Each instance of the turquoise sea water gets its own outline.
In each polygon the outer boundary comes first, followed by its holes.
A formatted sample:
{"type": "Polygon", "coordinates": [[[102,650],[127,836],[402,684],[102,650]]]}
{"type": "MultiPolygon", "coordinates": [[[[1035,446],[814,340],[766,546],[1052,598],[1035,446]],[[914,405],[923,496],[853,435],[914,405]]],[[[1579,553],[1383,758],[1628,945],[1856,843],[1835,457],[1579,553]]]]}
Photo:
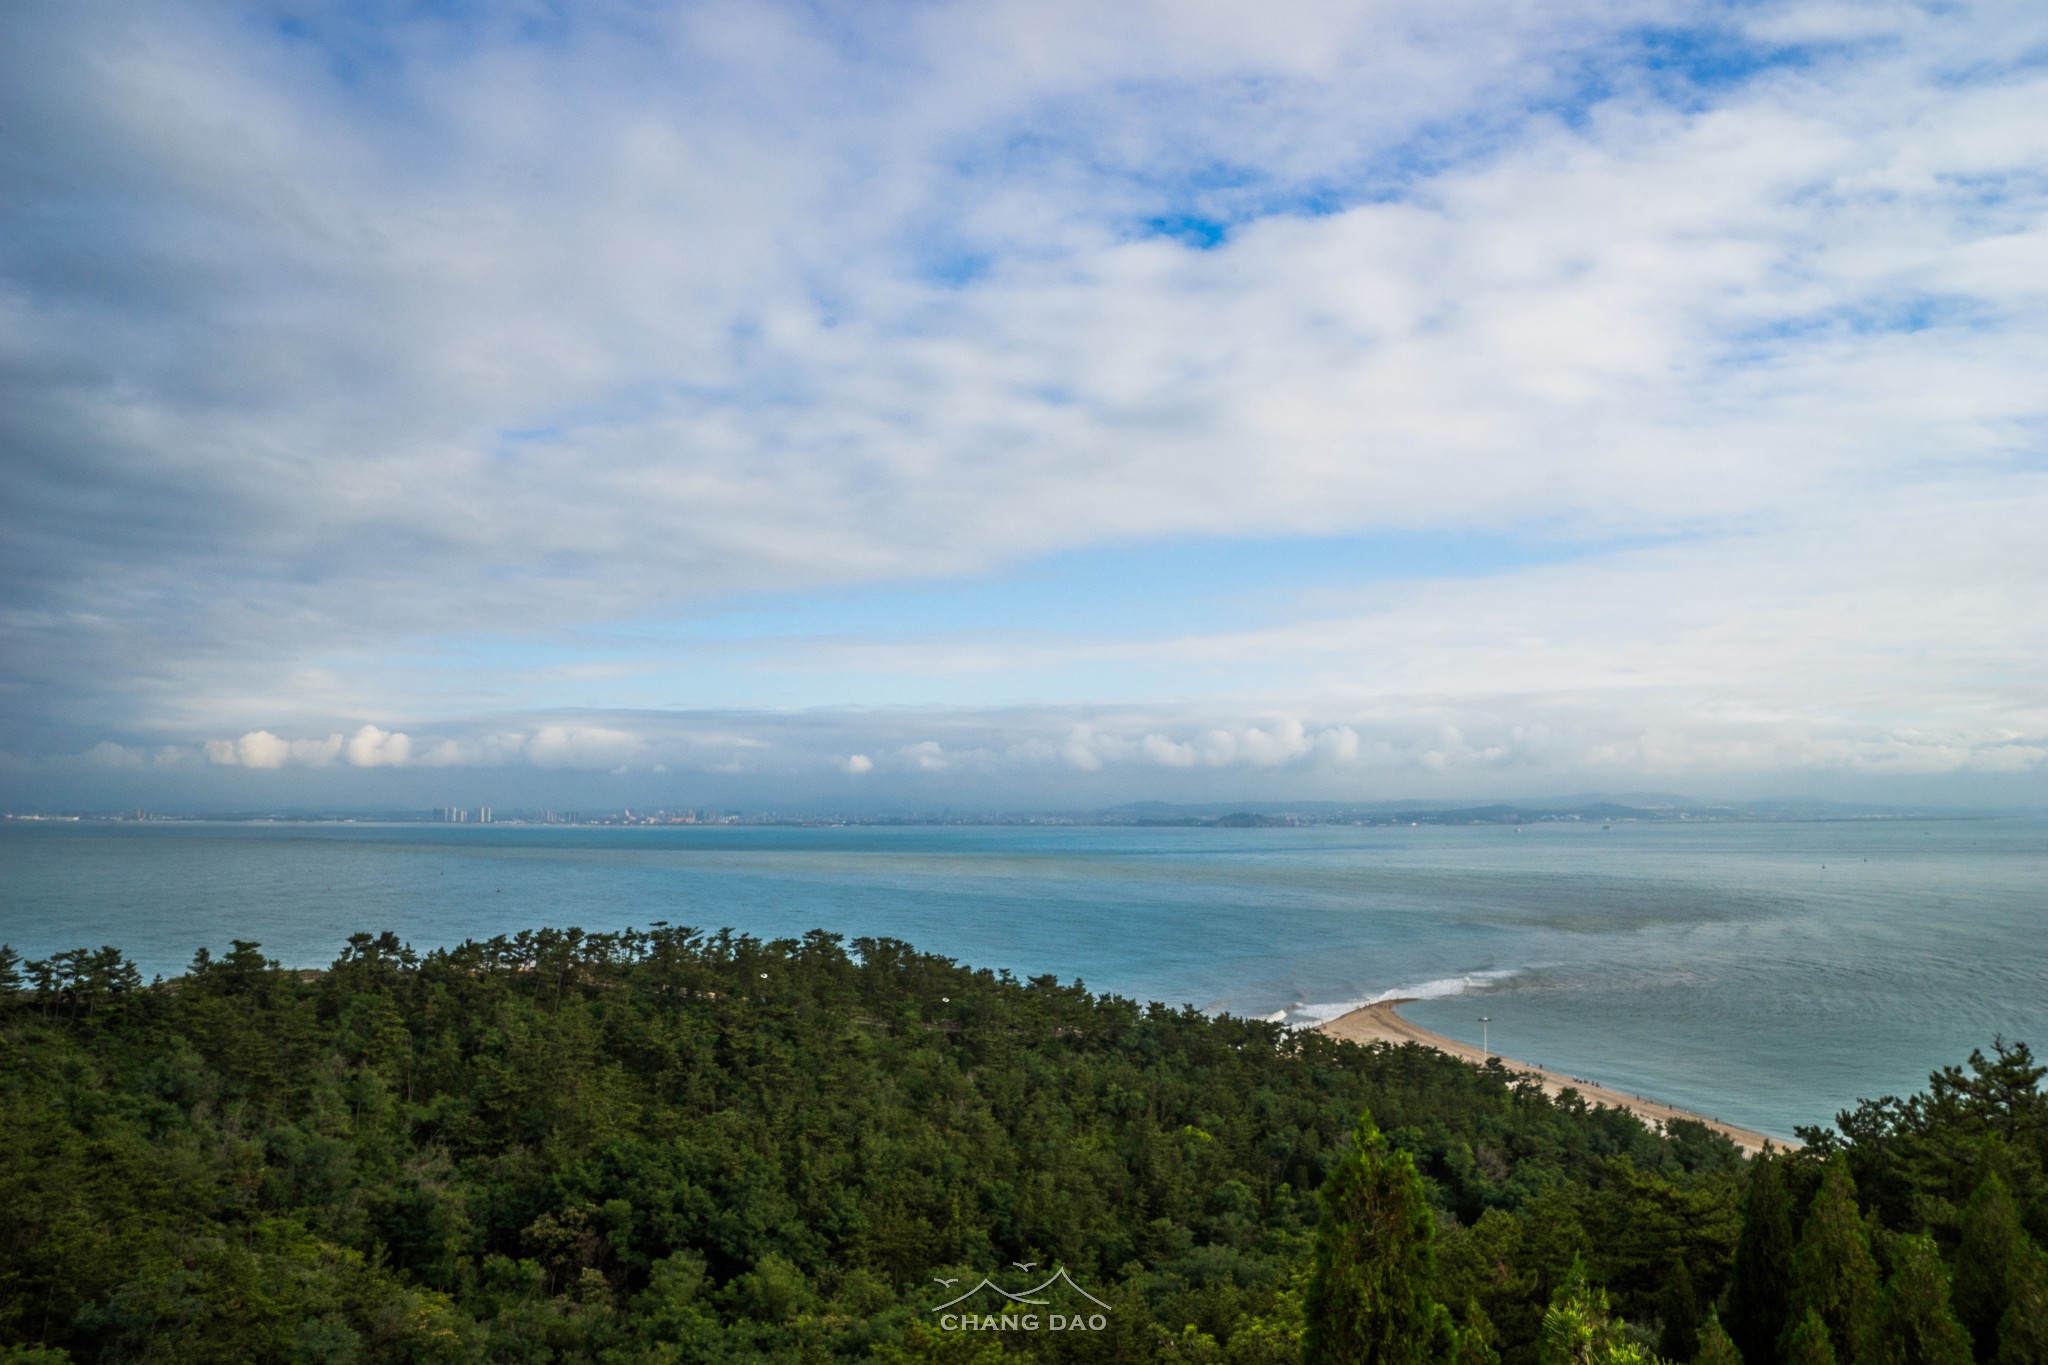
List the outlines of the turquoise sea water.
{"type": "Polygon", "coordinates": [[[609,828],[392,825],[13,824],[0,828],[0,938],[28,955],[112,942],[154,974],[180,971],[196,947],[246,937],[292,965],[325,965],[350,931],[393,929],[420,948],[546,924],[602,930],[661,921],[778,937],[821,927],[847,936],[889,935],[975,964],[1073,980],[1135,998],[1307,1022],[1389,993],[1428,997],[1405,1009],[1420,1024],[1477,1043],[1484,1013],[1494,1049],[1783,1136],[1864,1096],[1917,1090],[1928,1072],[2003,1034],[2048,1049],[2048,821],[2018,819],[1765,824],[1267,829],[985,828],[609,828]]]}

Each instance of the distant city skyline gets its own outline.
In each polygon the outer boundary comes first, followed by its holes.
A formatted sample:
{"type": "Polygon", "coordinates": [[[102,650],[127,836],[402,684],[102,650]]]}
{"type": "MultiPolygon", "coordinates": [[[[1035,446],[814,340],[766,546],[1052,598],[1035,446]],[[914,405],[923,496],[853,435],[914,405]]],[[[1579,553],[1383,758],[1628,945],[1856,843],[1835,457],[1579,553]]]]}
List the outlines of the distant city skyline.
{"type": "Polygon", "coordinates": [[[1637,790],[1958,806],[2048,804],[2048,9],[2023,3],[1318,4],[653,5],[275,7],[125,0],[0,14],[0,529],[0,810],[541,809],[1093,809],[1128,801],[1494,799],[1637,790]]]}

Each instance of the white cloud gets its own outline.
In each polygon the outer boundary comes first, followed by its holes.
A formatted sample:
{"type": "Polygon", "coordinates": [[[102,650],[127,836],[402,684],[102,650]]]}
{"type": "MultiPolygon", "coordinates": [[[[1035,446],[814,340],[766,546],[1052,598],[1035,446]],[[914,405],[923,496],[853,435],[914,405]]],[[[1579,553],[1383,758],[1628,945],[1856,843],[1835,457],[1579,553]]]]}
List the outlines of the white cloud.
{"type": "Polygon", "coordinates": [[[904,746],[900,751],[902,758],[915,770],[928,773],[942,772],[952,766],[952,761],[938,742],[928,740],[916,744],[904,746]]]}
{"type": "Polygon", "coordinates": [[[864,774],[873,771],[874,763],[868,755],[856,753],[848,756],[840,766],[844,772],[854,775],[864,774]]]}
{"type": "Polygon", "coordinates": [[[418,761],[424,766],[431,767],[451,767],[464,765],[466,756],[463,747],[452,740],[442,740],[426,751],[418,761]]]}
{"type": "MultiPolygon", "coordinates": [[[[278,769],[290,764],[315,768],[327,767],[343,750],[344,742],[341,734],[286,740],[266,729],[247,732],[237,740],[208,740],[200,747],[206,759],[214,765],[255,769],[278,769]]],[[[362,767],[404,763],[409,742],[406,736],[388,734],[366,725],[348,743],[348,762],[362,767]]],[[[159,766],[173,766],[187,755],[178,745],[159,748],[155,760],[159,766]]]]}
{"type": "Polygon", "coordinates": [[[626,731],[601,727],[548,725],[540,728],[525,746],[525,757],[536,766],[547,768],[615,769],[641,756],[643,745],[639,739],[626,731]]]}
{"type": "Polygon", "coordinates": [[[275,769],[283,766],[291,754],[291,745],[270,732],[261,730],[244,734],[235,744],[236,757],[240,766],[256,769],[275,769]]]}
{"type": "Polygon", "coordinates": [[[1196,750],[1192,744],[1169,739],[1161,734],[1146,734],[1139,742],[1139,748],[1146,759],[1162,767],[1175,768],[1192,767],[1198,761],[1196,750]]]}
{"type": "MultiPolygon", "coordinates": [[[[425,767],[457,767],[496,766],[526,762],[536,740],[522,731],[493,730],[488,732],[466,734],[460,737],[442,738],[425,745],[414,762],[425,767]]],[[[540,752],[549,753],[556,739],[551,736],[548,742],[541,744],[540,752]]]]}
{"type": "Polygon", "coordinates": [[[388,732],[374,725],[365,724],[347,739],[344,751],[346,761],[352,766],[366,768],[404,766],[410,761],[411,738],[403,732],[388,732]]]}
{"type": "Polygon", "coordinates": [[[292,745],[265,729],[247,732],[237,740],[210,740],[205,742],[204,751],[208,760],[217,765],[261,769],[281,768],[291,755],[292,745]]]}
{"type": "Polygon", "coordinates": [[[341,752],[343,745],[342,736],[338,733],[329,735],[323,739],[297,739],[290,742],[289,757],[292,762],[311,767],[324,767],[331,763],[341,752]]]}
{"type": "Polygon", "coordinates": [[[1097,772],[1104,766],[1103,751],[1106,747],[1113,752],[1121,751],[1124,746],[1120,741],[1097,734],[1091,726],[1077,726],[1071,736],[1059,751],[1061,759],[1071,768],[1084,772],[1097,772]]]}

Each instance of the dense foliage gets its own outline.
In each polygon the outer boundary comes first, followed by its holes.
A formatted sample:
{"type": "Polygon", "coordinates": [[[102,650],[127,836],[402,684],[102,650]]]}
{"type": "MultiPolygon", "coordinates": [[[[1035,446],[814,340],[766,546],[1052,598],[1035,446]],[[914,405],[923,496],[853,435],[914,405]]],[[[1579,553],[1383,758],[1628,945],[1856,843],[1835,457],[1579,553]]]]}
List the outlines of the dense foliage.
{"type": "Polygon", "coordinates": [[[609,937],[551,930],[416,956],[391,936],[358,935],[327,972],[284,971],[242,941],[176,980],[147,986],[112,949],[26,963],[0,950],[0,1361],[997,1360],[1293,1362],[1378,1333],[1381,1308],[1426,1325],[1428,1357],[1480,1365],[1645,1360],[1908,1362],[2042,1362],[2048,1312],[2042,1074],[2022,1047],[1939,1074],[1928,1096],[1867,1104],[1794,1155],[1752,1164],[1697,1124],[1668,1133],[1419,1048],[1374,1048],[971,969],[892,941],[758,940],[664,928],[609,937]],[[1106,1307],[1087,1331],[950,1331],[932,1310],[984,1276],[1020,1288],[1057,1266],[1106,1307]],[[1360,1211],[1382,1220],[1385,1235],[1357,1236],[1360,1211]]]}

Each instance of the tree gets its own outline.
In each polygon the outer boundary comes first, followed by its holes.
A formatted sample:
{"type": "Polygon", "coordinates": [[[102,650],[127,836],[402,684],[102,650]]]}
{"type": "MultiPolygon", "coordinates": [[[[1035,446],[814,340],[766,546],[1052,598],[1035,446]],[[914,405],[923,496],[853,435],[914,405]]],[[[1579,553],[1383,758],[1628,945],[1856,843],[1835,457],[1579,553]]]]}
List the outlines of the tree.
{"type": "MultiPolygon", "coordinates": [[[[1825,1327],[1834,1355],[1846,1365],[1864,1365],[1881,1302],[1878,1269],[1870,1251],[1846,1158],[1838,1153],[1828,1161],[1793,1260],[1791,1307],[1797,1321],[1816,1313],[1825,1327]]],[[[1799,1365],[1792,1357],[1788,1340],[1788,1365],[1799,1365]]]]}
{"type": "Polygon", "coordinates": [[[1433,1215],[1411,1157],[1391,1148],[1367,1112],[1360,1118],[1351,1148],[1339,1160],[1322,1188],[1323,1215],[1317,1232],[1306,1306],[1305,1365],[1422,1365],[1430,1360],[1442,1310],[1431,1299],[1433,1215]]]}
{"type": "Polygon", "coordinates": [[[2007,1306],[1999,1324],[1995,1365],[2037,1365],[2048,1360],[2048,1253],[2028,1242],[2023,1242],[2014,1257],[2009,1281],[2007,1306]]]}
{"type": "Polygon", "coordinates": [[[1836,1354],[1831,1344],[1828,1328],[1817,1311],[1809,1307],[1795,1323],[1788,1335],[1784,1352],[1785,1365],[1838,1365],[1836,1354]]]}
{"type": "Polygon", "coordinates": [[[1992,1042],[1996,1061],[1986,1059],[1980,1050],[1974,1050],[1967,1062],[1971,1073],[1966,1077],[1960,1067],[1948,1066],[1930,1076],[1928,1103],[1929,1109],[1953,1109],[1974,1126],[1989,1131],[2010,1143],[2028,1123],[2039,1124],[2043,1115],[2043,1095],[2038,1085],[2048,1073],[2048,1066],[2037,1065],[2027,1043],[2008,1044],[2000,1037],[1992,1042]]]}
{"type": "Polygon", "coordinates": [[[1899,1245],[1894,1272],[1886,1288],[1881,1328],[1874,1352],[1883,1365],[1971,1365],[1970,1339],[1951,1309],[1949,1278],[1931,1239],[1923,1235],[1905,1238],[1899,1245]]]}
{"type": "Polygon", "coordinates": [[[1954,1303],[1956,1314],[1972,1337],[1977,1359],[1988,1361],[1997,1347],[1998,1327],[2007,1305],[2008,1283],[2022,1236],[2018,1214],[2005,1181],[1994,1171],[1983,1177],[1963,1213],[1960,1245],[1955,1260],[1954,1303]]]}
{"type": "Polygon", "coordinates": [[[1496,1333],[1491,1321],[1475,1299],[1468,1299],[1465,1308],[1465,1325],[1458,1331],[1454,1365],[1500,1365],[1501,1358],[1498,1350],[1496,1333]]]}
{"type": "Polygon", "coordinates": [[[1785,1185],[1782,1158],[1767,1153],[1755,1159],[1744,1196],[1742,1233],[1736,1247],[1727,1329],[1742,1357],[1753,1365],[1769,1365],[1776,1358],[1777,1346],[1786,1334],[1794,1245],[1791,1204],[1785,1185]]]}
{"type": "Polygon", "coordinates": [[[1693,1365],[1743,1365],[1743,1359],[1732,1339],[1721,1324],[1718,1315],[1710,1313],[1707,1323],[1700,1333],[1698,1352],[1692,1357],[1693,1365]]]}
{"type": "Polygon", "coordinates": [[[1582,1263],[1576,1261],[1558,1290],[1544,1319],[1538,1346],[1538,1365],[1648,1365],[1649,1357],[1627,1337],[1624,1324],[1610,1312],[1607,1292],[1589,1283],[1582,1263]]]}
{"type": "Polygon", "coordinates": [[[1699,1306],[1692,1278],[1685,1261],[1681,1258],[1667,1279],[1660,1303],[1663,1324],[1659,1340],[1659,1353],[1674,1361],[1691,1360],[1700,1348],[1699,1306]]]}

